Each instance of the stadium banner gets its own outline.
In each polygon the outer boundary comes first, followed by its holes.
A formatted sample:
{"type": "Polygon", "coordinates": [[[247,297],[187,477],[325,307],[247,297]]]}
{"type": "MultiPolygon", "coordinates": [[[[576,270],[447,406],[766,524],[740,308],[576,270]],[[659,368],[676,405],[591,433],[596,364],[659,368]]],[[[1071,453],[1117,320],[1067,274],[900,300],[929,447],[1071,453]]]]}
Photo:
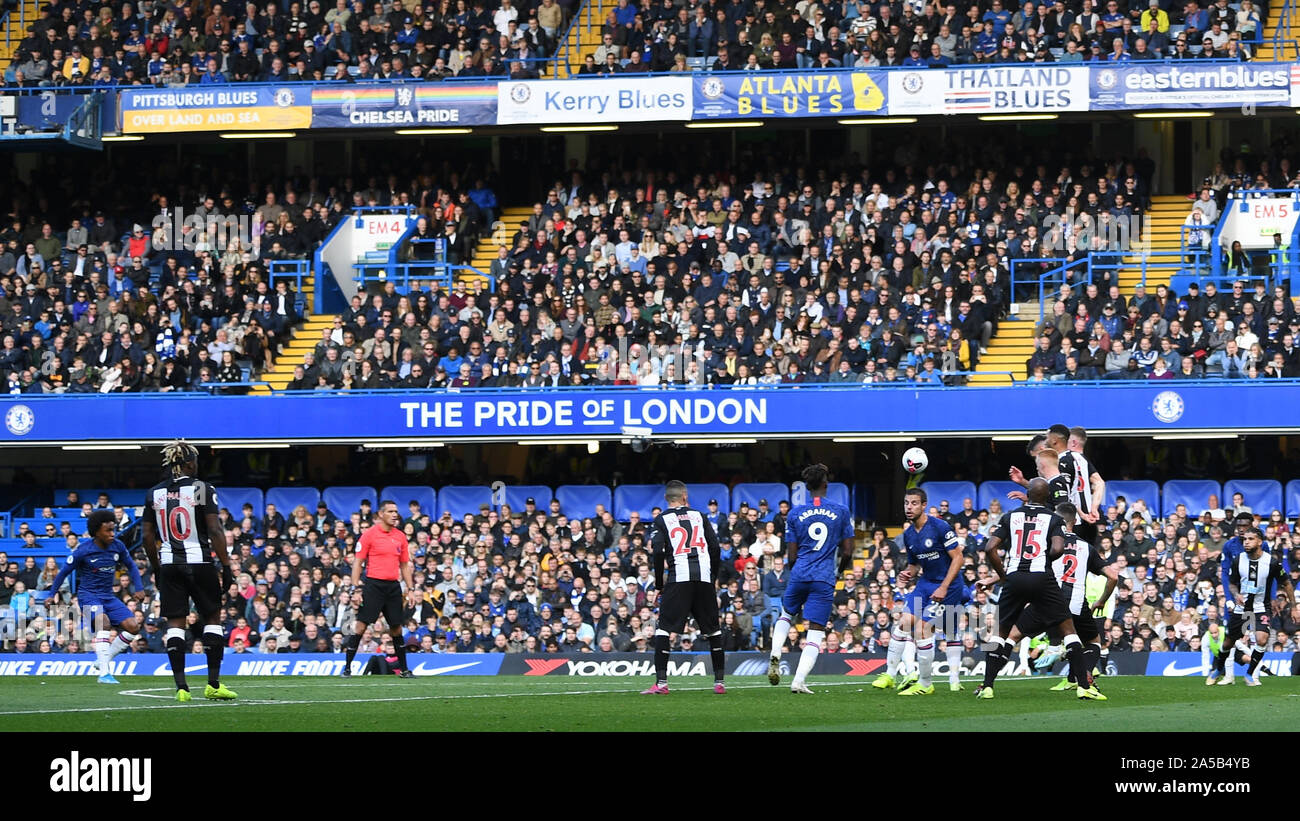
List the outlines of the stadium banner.
{"type": "Polygon", "coordinates": [[[1033,64],[1026,66],[958,67],[945,69],[895,70],[888,72],[889,115],[917,115],[987,113],[1041,113],[1087,111],[1089,106],[1088,87],[1088,69],[1083,66],[1065,66],[1054,64],[1033,64]]]}
{"type": "MultiPolygon", "coordinates": [[[[1152,652],[1146,655],[1146,665],[1145,674],[1149,676],[1173,677],[1204,676],[1208,673],[1202,654],[1194,652],[1152,652]]],[[[1300,672],[1300,653],[1276,652],[1266,652],[1261,667],[1273,676],[1291,676],[1300,672]]],[[[1241,664],[1234,664],[1235,675],[1245,676],[1248,667],[1241,664]]]]}
{"type": "Polygon", "coordinates": [[[1295,99],[1300,93],[1300,75],[1292,65],[1277,63],[1244,63],[1199,65],[1190,61],[1169,61],[1165,62],[1130,63],[1117,67],[1091,68],[1090,111],[1173,108],[1186,109],[1237,108],[1244,106],[1270,107],[1296,105],[1295,99]]]}
{"type": "Polygon", "coordinates": [[[125,134],[153,134],[216,131],[252,131],[308,128],[312,125],[311,86],[262,86],[243,88],[236,86],[193,86],[171,89],[123,89],[118,94],[118,130],[125,134]]]}
{"type": "Polygon", "coordinates": [[[497,123],[501,125],[524,124],[596,124],[629,122],[682,121],[692,119],[692,80],[688,77],[631,77],[615,75],[609,78],[523,81],[502,81],[497,84],[497,123]]]}
{"type": "Polygon", "coordinates": [[[495,83],[448,82],[444,83],[393,83],[314,85],[310,94],[311,128],[411,127],[449,127],[495,125],[497,117],[497,89],[495,83]]]}
{"type": "Polygon", "coordinates": [[[694,104],[693,115],[695,119],[727,119],[753,117],[778,118],[866,115],[883,115],[887,112],[886,77],[889,72],[881,71],[826,72],[798,71],[777,73],[745,72],[737,74],[702,75],[694,78],[694,104]]]}
{"type": "Polygon", "coordinates": [[[183,437],[200,443],[234,441],[345,442],[424,438],[442,440],[493,438],[515,441],[560,436],[613,439],[634,437],[737,436],[770,439],[807,436],[930,434],[956,436],[1040,431],[1046,419],[1068,418],[1096,433],[1297,429],[1300,384],[1263,381],[1250,385],[1251,402],[1226,402],[1219,379],[1197,382],[1025,386],[1014,391],[995,387],[890,387],[734,389],[711,390],[605,389],[386,391],[359,394],[303,392],[269,397],[248,397],[205,394],[6,395],[0,399],[0,445],[61,444],[76,430],[79,442],[153,443],[183,437]]]}
{"type": "MultiPolygon", "coordinates": [[[[338,676],[347,660],[345,654],[319,653],[237,654],[227,649],[221,668],[221,676],[338,676]]],[[[94,654],[12,654],[0,654],[0,676],[98,676],[97,658],[94,654]]],[[[467,675],[496,675],[501,671],[503,654],[432,654],[410,653],[407,662],[416,676],[467,675]]],[[[171,677],[170,663],[165,653],[133,654],[118,655],[112,662],[113,675],[171,677]]],[[[206,673],[207,664],[205,655],[187,654],[186,671],[190,675],[206,673]]],[[[353,672],[361,674],[372,654],[359,653],[353,663],[353,672]]]]}

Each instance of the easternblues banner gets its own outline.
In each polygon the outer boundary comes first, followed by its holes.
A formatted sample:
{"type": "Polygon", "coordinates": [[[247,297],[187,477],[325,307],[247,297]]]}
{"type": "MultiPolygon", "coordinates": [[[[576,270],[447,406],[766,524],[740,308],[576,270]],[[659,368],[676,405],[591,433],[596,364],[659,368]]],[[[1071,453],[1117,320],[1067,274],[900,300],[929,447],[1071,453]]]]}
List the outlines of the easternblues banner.
{"type": "Polygon", "coordinates": [[[702,390],[608,389],[377,392],[361,394],[307,392],[266,397],[210,396],[205,394],[21,395],[0,398],[0,444],[13,445],[103,442],[150,443],[185,437],[192,441],[354,442],[393,439],[468,440],[482,438],[515,441],[561,436],[613,439],[635,436],[738,436],[764,438],[853,435],[972,435],[1039,431],[1047,420],[1069,418],[1097,433],[1126,432],[1296,430],[1300,384],[1260,382],[1239,388],[1250,393],[1250,402],[1224,402],[1224,382],[1202,382],[1053,384],[1020,388],[872,386],[702,390]]]}
{"type": "Polygon", "coordinates": [[[192,86],[154,90],[124,89],[119,92],[119,131],[126,134],[151,134],[211,131],[252,131],[308,128],[312,125],[311,86],[268,86],[242,87],[235,85],[192,86]]]}
{"type": "Polygon", "coordinates": [[[1167,62],[1128,63],[1115,67],[1091,68],[1090,110],[1179,108],[1183,109],[1239,107],[1243,105],[1270,106],[1295,105],[1292,94],[1300,94],[1300,74],[1289,64],[1221,64],[1199,65],[1192,61],[1171,61],[1167,62]]]}
{"type": "Polygon", "coordinates": [[[497,89],[495,83],[446,82],[442,83],[382,83],[316,85],[312,87],[310,97],[312,128],[400,127],[447,127],[495,125],[497,117],[497,89]]]}
{"type": "Polygon", "coordinates": [[[748,72],[699,76],[694,81],[694,118],[701,119],[752,117],[804,117],[870,115],[886,114],[886,71],[840,71],[824,72],[808,71],[774,73],[748,72]]]}
{"type": "Polygon", "coordinates": [[[690,77],[631,77],[614,75],[609,78],[524,81],[502,81],[497,84],[497,123],[502,124],[610,124],[626,122],[683,121],[691,119],[692,83],[690,77]]]}
{"type": "Polygon", "coordinates": [[[1088,69],[1082,66],[1064,66],[1053,64],[1034,64],[1026,66],[958,67],[946,69],[893,70],[888,72],[889,115],[915,115],[989,113],[1030,113],[1087,111],[1089,106],[1088,87],[1088,69]]]}

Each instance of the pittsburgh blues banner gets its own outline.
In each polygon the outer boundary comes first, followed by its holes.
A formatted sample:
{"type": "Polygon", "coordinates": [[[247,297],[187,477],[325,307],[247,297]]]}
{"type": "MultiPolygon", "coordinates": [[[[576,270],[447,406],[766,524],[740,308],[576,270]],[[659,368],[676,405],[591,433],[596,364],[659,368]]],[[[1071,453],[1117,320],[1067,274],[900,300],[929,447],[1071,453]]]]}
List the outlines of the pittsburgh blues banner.
{"type": "Polygon", "coordinates": [[[727,74],[701,75],[694,80],[694,119],[722,119],[752,117],[776,118],[884,115],[887,109],[886,78],[888,71],[848,71],[744,72],[727,74]]]}
{"type": "Polygon", "coordinates": [[[119,108],[118,126],[121,133],[140,134],[182,133],[186,132],[294,129],[307,128],[312,125],[311,87],[305,84],[300,86],[242,86],[236,85],[190,86],[172,89],[125,89],[118,92],[119,108]]]}
{"type": "Polygon", "coordinates": [[[1252,402],[1225,402],[1217,379],[1204,382],[1106,383],[1081,390],[1066,383],[1023,387],[1011,394],[1004,388],[962,387],[870,386],[703,390],[579,389],[286,394],[273,397],[210,396],[205,394],[19,395],[0,398],[0,445],[65,443],[73,430],[81,442],[156,442],[181,437],[202,443],[227,441],[342,442],[421,438],[458,440],[493,437],[515,441],[558,436],[611,439],[687,435],[771,438],[865,434],[965,435],[1038,431],[1046,420],[1067,417],[1096,432],[1138,432],[1297,429],[1300,384],[1264,381],[1249,386],[1252,402]]]}
{"type": "Polygon", "coordinates": [[[432,83],[377,82],[358,84],[317,84],[312,87],[310,97],[312,128],[400,127],[445,127],[495,125],[497,120],[497,88],[495,83],[478,83],[456,82],[432,83]]]}
{"type": "Polygon", "coordinates": [[[1034,64],[1026,66],[961,67],[945,69],[894,70],[889,72],[889,115],[963,114],[972,113],[1044,113],[1088,110],[1088,69],[1082,66],[1066,66],[1047,64],[1034,64]]]}
{"type": "Polygon", "coordinates": [[[1130,63],[1114,67],[1092,68],[1090,82],[1090,110],[1155,109],[1163,108],[1200,109],[1226,108],[1247,105],[1270,107],[1293,105],[1293,88],[1300,90],[1300,75],[1289,64],[1220,64],[1200,65],[1193,61],[1130,63]]]}

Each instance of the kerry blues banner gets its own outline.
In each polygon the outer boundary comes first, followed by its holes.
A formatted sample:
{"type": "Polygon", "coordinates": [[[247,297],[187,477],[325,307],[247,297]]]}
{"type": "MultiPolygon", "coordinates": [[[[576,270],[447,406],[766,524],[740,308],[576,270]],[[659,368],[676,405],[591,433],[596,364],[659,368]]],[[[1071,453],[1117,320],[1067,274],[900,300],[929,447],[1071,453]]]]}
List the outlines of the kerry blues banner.
{"type": "Polygon", "coordinates": [[[1219,380],[1150,382],[1061,383],[1013,388],[898,385],[798,386],[776,388],[697,389],[580,388],[346,393],[312,392],[250,397],[199,394],[7,395],[0,399],[0,445],[112,442],[147,444],[183,437],[192,441],[357,442],[418,439],[524,441],[562,436],[584,439],[696,436],[776,438],[854,435],[972,435],[1040,431],[1046,419],[1068,418],[1097,433],[1295,429],[1300,383],[1270,380],[1229,387],[1219,380]],[[1224,402],[1224,390],[1250,393],[1249,402],[1224,402]]]}
{"type": "Polygon", "coordinates": [[[1300,90],[1300,74],[1292,65],[1279,63],[1247,64],[1218,64],[1200,65],[1193,61],[1123,63],[1117,66],[1092,67],[1090,80],[1090,110],[1155,109],[1163,108],[1206,109],[1251,106],[1275,107],[1294,105],[1293,94],[1300,90]]]}
{"type": "Polygon", "coordinates": [[[119,131],[126,134],[155,134],[212,131],[253,131],[309,128],[312,124],[311,87],[304,84],[300,86],[257,86],[221,85],[155,89],[123,89],[118,93],[119,131]]]}
{"type": "Polygon", "coordinates": [[[635,122],[680,121],[691,119],[692,84],[690,77],[639,77],[614,75],[606,78],[526,81],[500,81],[496,88],[499,125],[543,123],[595,124],[635,122]]]}
{"type": "Polygon", "coordinates": [[[355,84],[317,84],[310,89],[311,123],[313,128],[403,127],[450,127],[495,125],[497,116],[497,89],[495,83],[444,82],[436,83],[376,82],[355,84]]]}
{"type": "Polygon", "coordinates": [[[793,71],[771,73],[761,72],[703,75],[694,80],[694,119],[727,119],[752,117],[777,118],[882,115],[886,113],[886,71],[793,71]]]}
{"type": "Polygon", "coordinates": [[[1065,66],[1054,64],[1032,64],[1025,66],[960,67],[945,69],[893,70],[889,72],[889,115],[914,115],[989,113],[1050,113],[1088,110],[1088,69],[1082,66],[1065,66]]]}

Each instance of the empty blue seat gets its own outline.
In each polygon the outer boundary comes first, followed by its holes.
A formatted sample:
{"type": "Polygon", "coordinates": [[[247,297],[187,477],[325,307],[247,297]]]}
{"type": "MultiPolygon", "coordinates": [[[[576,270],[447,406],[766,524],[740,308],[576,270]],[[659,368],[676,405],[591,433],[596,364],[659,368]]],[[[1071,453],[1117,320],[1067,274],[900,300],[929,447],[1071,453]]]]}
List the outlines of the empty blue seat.
{"type": "Polygon", "coordinates": [[[791,496],[790,487],[786,485],[777,483],[742,483],[736,485],[731,491],[732,510],[738,510],[742,502],[746,503],[751,507],[758,507],[760,501],[766,499],[771,511],[776,511],[780,501],[790,501],[791,496]]]}
{"type": "Polygon", "coordinates": [[[1104,508],[1115,504],[1118,496],[1123,495],[1129,505],[1139,499],[1144,501],[1148,510],[1154,512],[1160,510],[1160,488],[1156,482],[1148,480],[1111,480],[1106,482],[1106,493],[1101,512],[1104,513],[1104,508]]]}
{"type": "Polygon", "coordinates": [[[533,498],[538,509],[542,511],[549,511],[549,505],[554,496],[552,490],[549,486],[537,485],[505,485],[505,501],[510,507],[512,513],[524,510],[527,498],[533,498]]]}
{"type": "Polygon", "coordinates": [[[277,512],[283,516],[287,523],[293,510],[300,505],[304,506],[311,514],[315,515],[317,502],[321,499],[320,492],[314,487],[272,487],[265,493],[265,504],[275,506],[277,512]]]}
{"type": "Polygon", "coordinates": [[[1286,506],[1285,515],[1288,517],[1300,516],[1300,479],[1289,481],[1285,487],[1285,502],[1286,506]]]}
{"type": "Polygon", "coordinates": [[[919,486],[926,492],[928,499],[928,505],[938,508],[940,501],[948,500],[950,510],[955,511],[962,509],[963,499],[970,498],[973,504],[977,504],[978,496],[975,484],[967,481],[954,481],[950,482],[924,482],[919,486]]]}
{"type": "MultiPolygon", "coordinates": [[[[843,505],[852,509],[850,490],[846,484],[831,482],[827,487],[826,500],[843,505]]],[[[791,485],[791,494],[788,500],[792,506],[811,503],[811,499],[807,493],[802,482],[796,482],[791,485]]],[[[774,511],[777,506],[770,505],[774,511]]]]}
{"type": "Polygon", "coordinates": [[[145,494],[148,488],[90,488],[82,489],[74,488],[72,489],[59,489],[55,491],[54,501],[59,504],[65,503],[68,491],[74,491],[78,493],[82,502],[89,502],[94,504],[101,493],[109,494],[110,502],[115,505],[123,505],[138,506],[144,503],[145,494]]]}
{"type": "MultiPolygon", "coordinates": [[[[1025,489],[1014,482],[1007,480],[996,480],[980,483],[976,505],[976,509],[989,509],[990,503],[995,499],[999,501],[1004,512],[1018,507],[1020,503],[1007,498],[1007,493],[1017,490],[1023,491],[1025,489]]],[[[955,505],[950,506],[954,510],[959,510],[962,506],[959,498],[955,505]]]]}
{"type": "MultiPolygon", "coordinates": [[[[229,487],[221,486],[216,488],[217,499],[220,506],[229,510],[233,518],[237,521],[241,519],[243,505],[247,503],[252,505],[254,518],[259,518],[263,515],[264,501],[264,494],[261,489],[249,487],[229,487]]],[[[308,512],[314,515],[316,511],[313,506],[308,512]]]]}
{"type": "Polygon", "coordinates": [[[570,519],[581,519],[595,517],[597,505],[607,510],[612,510],[612,496],[609,487],[601,485],[564,485],[556,489],[555,497],[560,503],[562,513],[570,519]]]}
{"type": "MultiPolygon", "coordinates": [[[[618,521],[628,521],[630,512],[634,510],[638,511],[643,521],[649,521],[652,509],[656,507],[662,509],[666,507],[663,485],[655,484],[651,485],[621,485],[615,488],[613,495],[613,514],[618,521]]],[[[702,507],[698,503],[694,503],[698,507],[702,507]]]]}
{"type": "Polygon", "coordinates": [[[450,513],[454,519],[461,519],[466,514],[479,514],[480,506],[484,504],[491,506],[493,501],[491,488],[487,486],[447,486],[439,489],[437,496],[438,512],[438,519],[446,512],[450,513]]]}
{"type": "Polygon", "coordinates": [[[1162,489],[1161,517],[1173,512],[1179,503],[1185,504],[1190,515],[1197,516],[1210,507],[1210,495],[1218,497],[1218,506],[1223,507],[1224,501],[1220,484],[1211,480],[1170,480],[1165,483],[1162,489]]]}
{"type": "Polygon", "coordinates": [[[403,518],[407,518],[410,512],[409,503],[414,500],[419,503],[421,512],[427,515],[432,519],[438,518],[436,503],[436,491],[430,486],[389,486],[382,489],[379,495],[379,499],[391,499],[395,501],[403,518]]]}
{"type": "Polygon", "coordinates": [[[1232,504],[1233,494],[1239,492],[1243,494],[1244,504],[1257,514],[1267,518],[1273,510],[1283,511],[1283,497],[1281,484],[1274,480],[1231,480],[1224,484],[1222,503],[1227,506],[1232,504]]]}
{"type": "MultiPolygon", "coordinates": [[[[329,511],[339,518],[347,520],[352,513],[360,510],[362,500],[369,500],[373,511],[378,511],[379,501],[375,489],[371,487],[361,486],[338,486],[325,488],[321,498],[326,504],[329,511]]],[[[399,512],[404,518],[406,514],[405,507],[399,502],[399,512]]],[[[315,505],[307,510],[313,516],[316,512],[315,505]]]]}
{"type": "Polygon", "coordinates": [[[687,483],[688,498],[692,506],[702,511],[707,510],[709,499],[716,499],[719,505],[718,509],[721,514],[725,515],[731,511],[730,498],[730,491],[726,485],[719,483],[687,483]]]}

